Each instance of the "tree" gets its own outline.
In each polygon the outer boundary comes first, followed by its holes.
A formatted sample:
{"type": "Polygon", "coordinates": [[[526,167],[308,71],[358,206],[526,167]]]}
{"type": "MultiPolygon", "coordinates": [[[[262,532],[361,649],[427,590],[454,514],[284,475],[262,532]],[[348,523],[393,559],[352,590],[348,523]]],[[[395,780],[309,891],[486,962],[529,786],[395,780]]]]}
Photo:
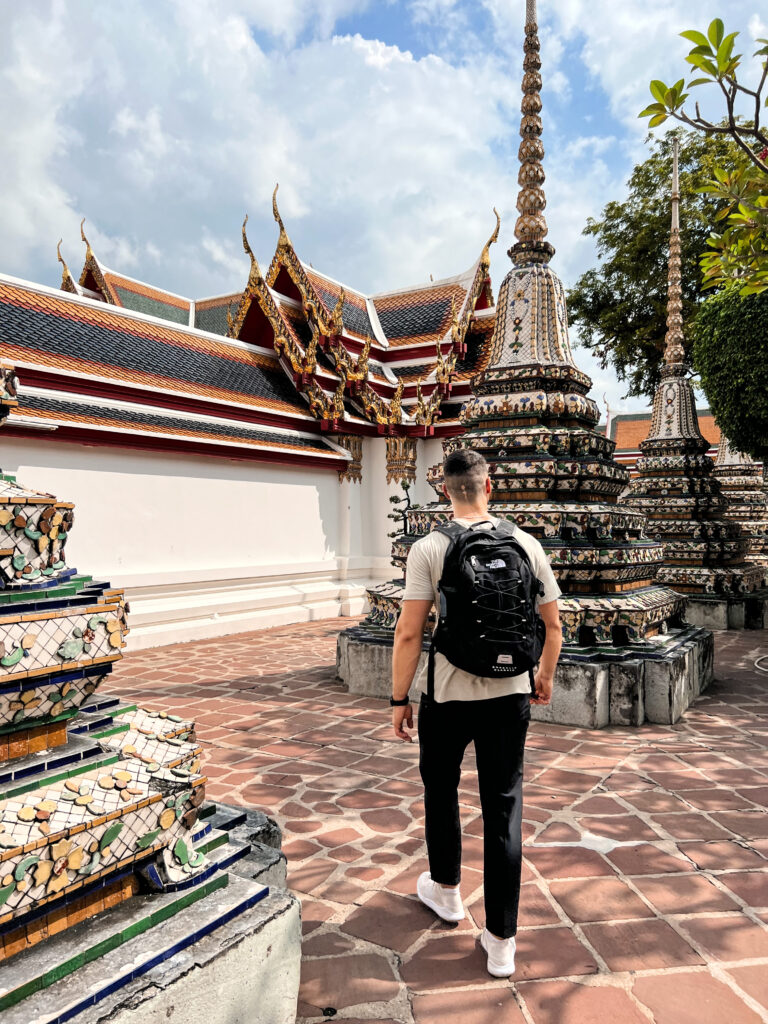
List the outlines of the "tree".
{"type": "Polygon", "coordinates": [[[693,354],[695,367],[699,373],[709,404],[719,426],[734,447],[761,461],[768,461],[768,308],[768,291],[746,297],[740,296],[736,289],[730,288],[713,295],[702,305],[695,324],[693,354]]]}
{"type": "Polygon", "coordinates": [[[687,84],[689,90],[716,83],[725,98],[726,116],[722,122],[716,123],[704,118],[696,102],[694,117],[684,107],[690,95],[682,78],[671,87],[657,79],[649,84],[654,101],[638,115],[649,118],[650,128],[665,123],[670,117],[709,136],[729,137],[739,149],[739,156],[729,169],[718,168],[705,188],[724,203],[719,218],[725,223],[723,232],[713,231],[708,240],[710,248],[700,259],[706,287],[721,287],[736,283],[744,296],[768,290],[768,133],[761,123],[762,106],[768,105],[768,97],[763,101],[762,92],[768,77],[768,39],[758,39],[762,45],[753,55],[762,58],[757,88],[751,89],[737,79],[743,55],[733,53],[738,31],[726,35],[722,19],[714,19],[705,34],[695,30],[687,30],[680,35],[695,44],[685,59],[700,74],[687,84]],[[747,116],[738,109],[740,103],[747,116]]]}
{"type": "MultiPolygon", "coordinates": [[[[667,260],[670,226],[670,194],[672,167],[671,131],[662,139],[654,139],[650,156],[635,167],[629,180],[626,200],[608,202],[599,219],[589,218],[583,234],[595,237],[600,264],[584,273],[568,293],[569,317],[579,331],[581,343],[598,357],[604,369],[611,364],[619,379],[627,383],[629,395],[652,397],[659,379],[666,330],[667,260]]],[[[693,323],[703,294],[698,261],[719,208],[717,201],[699,191],[714,174],[718,163],[731,161],[738,149],[726,136],[705,137],[692,132],[677,131],[680,143],[681,233],[683,305],[684,323],[693,323]]]]}

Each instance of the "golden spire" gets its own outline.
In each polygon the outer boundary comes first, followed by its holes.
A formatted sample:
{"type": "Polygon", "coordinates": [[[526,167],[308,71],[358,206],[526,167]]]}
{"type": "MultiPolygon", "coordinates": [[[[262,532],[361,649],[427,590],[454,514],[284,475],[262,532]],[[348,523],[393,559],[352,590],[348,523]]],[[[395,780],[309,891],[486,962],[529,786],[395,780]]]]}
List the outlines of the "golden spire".
{"type": "Polygon", "coordinates": [[[342,285],[338,298],[331,315],[331,328],[334,334],[339,336],[344,332],[343,313],[343,309],[345,297],[345,292],[342,285]]]}
{"type": "Polygon", "coordinates": [[[247,287],[254,287],[261,283],[263,279],[259,265],[247,238],[246,227],[248,220],[248,215],[246,214],[242,227],[242,240],[245,253],[249,256],[251,263],[247,287]]]}
{"type": "Polygon", "coordinates": [[[273,210],[273,215],[275,220],[279,226],[280,232],[278,243],[278,248],[283,247],[290,247],[291,243],[284,226],[277,204],[277,194],[279,187],[279,183],[276,183],[273,193],[273,198],[272,202],[273,210]]]}
{"type": "Polygon", "coordinates": [[[545,176],[541,161],[544,155],[544,148],[541,141],[542,125],[540,114],[542,107],[540,92],[542,85],[536,6],[536,0],[526,0],[526,15],[522,88],[523,96],[521,107],[522,114],[520,132],[522,139],[519,150],[520,168],[518,178],[520,189],[517,202],[519,214],[515,227],[516,244],[508,251],[514,263],[547,262],[554,254],[554,247],[545,240],[548,230],[544,213],[546,202],[543,187],[545,176]]]}
{"type": "Polygon", "coordinates": [[[667,327],[664,360],[666,366],[679,366],[685,363],[685,351],[683,341],[683,333],[680,230],[679,221],[679,142],[676,135],[673,139],[673,164],[671,206],[671,226],[669,248],[668,271],[667,327]]]}
{"type": "Polygon", "coordinates": [[[93,257],[93,251],[91,246],[85,234],[84,229],[84,225],[86,218],[84,217],[81,221],[80,227],[81,237],[82,241],[86,244],[86,260],[93,257]]]}

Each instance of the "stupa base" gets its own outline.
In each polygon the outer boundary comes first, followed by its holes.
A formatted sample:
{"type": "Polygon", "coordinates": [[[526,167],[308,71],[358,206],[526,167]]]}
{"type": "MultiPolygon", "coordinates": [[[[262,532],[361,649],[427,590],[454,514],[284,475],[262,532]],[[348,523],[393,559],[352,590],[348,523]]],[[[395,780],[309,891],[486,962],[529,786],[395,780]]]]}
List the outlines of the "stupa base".
{"type": "Polygon", "coordinates": [[[759,591],[734,597],[697,595],[692,595],[687,598],[685,617],[692,624],[709,630],[746,629],[762,629],[768,627],[768,588],[759,591]]]}
{"type": "MultiPolygon", "coordinates": [[[[691,626],[641,644],[611,649],[566,647],[557,668],[552,704],[545,707],[532,706],[532,720],[594,729],[610,726],[639,726],[646,722],[672,725],[712,680],[714,647],[711,632],[691,626]]],[[[353,627],[340,634],[337,647],[337,673],[351,693],[386,698],[391,694],[392,630],[353,627]]],[[[413,687],[411,697],[417,703],[420,694],[413,687]]],[[[419,671],[426,660],[426,653],[422,652],[419,671]]]]}
{"type": "Polygon", "coordinates": [[[165,892],[145,892],[56,934],[4,963],[0,1005],[4,1024],[63,1024],[64,1020],[77,1024],[153,1024],[181,1014],[186,1024],[228,1024],[234,1020],[257,1024],[294,1024],[299,982],[301,930],[299,900],[285,888],[286,862],[280,850],[280,829],[263,813],[221,804],[204,805],[198,827],[198,848],[207,850],[208,867],[200,884],[165,892]]]}

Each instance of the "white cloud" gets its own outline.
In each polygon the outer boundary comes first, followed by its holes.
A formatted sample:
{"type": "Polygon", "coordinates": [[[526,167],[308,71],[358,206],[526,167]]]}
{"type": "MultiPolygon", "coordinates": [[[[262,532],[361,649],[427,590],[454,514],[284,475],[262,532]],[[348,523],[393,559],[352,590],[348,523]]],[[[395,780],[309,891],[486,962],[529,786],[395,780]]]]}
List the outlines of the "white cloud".
{"type": "MultiPolygon", "coordinates": [[[[106,264],[182,294],[202,297],[242,286],[248,268],[239,240],[242,217],[248,211],[250,241],[263,263],[271,257],[277,232],[271,216],[271,191],[278,180],[281,211],[300,254],[333,276],[365,290],[389,288],[458,272],[472,263],[493,226],[492,205],[503,214],[502,234],[491,264],[496,290],[509,265],[506,255],[515,220],[523,0],[403,0],[392,4],[388,43],[359,34],[333,36],[339,18],[374,10],[369,0],[181,0],[95,5],[88,0],[40,0],[35,4],[3,5],[0,15],[0,103],[4,112],[0,169],[0,241],[5,271],[56,285],[55,242],[63,234],[69,265],[79,267],[79,217],[86,215],[89,238],[106,264]]],[[[704,0],[692,19],[682,0],[563,0],[539,6],[544,66],[547,215],[559,273],[568,285],[594,260],[593,244],[580,234],[587,218],[621,193],[633,161],[642,155],[643,124],[637,120],[651,76],[672,77],[687,49],[678,32],[715,14],[715,0],[704,0]]],[[[763,33],[759,17],[738,0],[729,15],[734,25],[763,33]]]]}

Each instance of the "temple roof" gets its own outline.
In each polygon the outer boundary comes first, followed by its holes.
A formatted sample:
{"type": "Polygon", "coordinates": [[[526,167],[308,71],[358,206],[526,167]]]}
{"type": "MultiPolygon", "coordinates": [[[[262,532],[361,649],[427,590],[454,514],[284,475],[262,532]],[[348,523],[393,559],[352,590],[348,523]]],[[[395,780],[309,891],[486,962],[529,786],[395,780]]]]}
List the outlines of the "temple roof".
{"type": "Polygon", "coordinates": [[[307,410],[271,355],[258,353],[236,341],[187,329],[175,328],[151,318],[115,310],[87,299],[57,293],[0,276],[0,339],[4,352],[20,366],[28,362],[71,373],[80,373],[148,388],[156,388],[251,405],[261,405],[305,415],[307,410]]]}
{"type": "MultiPolygon", "coordinates": [[[[443,399],[453,391],[454,400],[469,397],[468,379],[488,362],[494,313],[489,274],[489,249],[498,236],[499,221],[474,264],[461,274],[422,285],[367,295],[321,272],[299,258],[281,220],[275,192],[272,209],[281,232],[267,274],[262,274],[242,226],[243,247],[252,264],[243,290],[194,300],[117,273],[100,263],[81,226],[86,253],[80,277],[76,281],[59,250],[63,289],[85,302],[91,312],[73,315],[69,306],[58,311],[64,318],[84,317],[90,331],[110,330],[105,344],[60,327],[35,348],[45,350],[44,360],[96,362],[90,373],[128,378],[143,386],[208,388],[245,401],[259,400],[315,417],[330,432],[374,427],[377,432],[433,432],[443,399]],[[100,303],[153,322],[152,330],[110,321],[106,310],[92,311],[100,303]],[[168,344],[190,348],[195,354],[170,372],[160,349],[168,344]],[[124,346],[113,333],[126,330],[140,338],[124,346]]],[[[459,428],[455,415],[440,430],[459,428]]],[[[18,350],[26,346],[24,329],[16,340],[18,350]]],[[[27,330],[36,337],[46,332],[27,330]]]]}
{"type": "Polygon", "coordinates": [[[0,275],[0,346],[5,357],[15,362],[22,378],[17,407],[12,409],[5,429],[15,433],[36,426],[52,429],[64,440],[200,452],[235,457],[255,457],[276,461],[311,461],[319,465],[343,467],[350,457],[322,435],[305,399],[297,393],[272,352],[259,352],[244,343],[81,296],[30,284],[0,275]]]}

